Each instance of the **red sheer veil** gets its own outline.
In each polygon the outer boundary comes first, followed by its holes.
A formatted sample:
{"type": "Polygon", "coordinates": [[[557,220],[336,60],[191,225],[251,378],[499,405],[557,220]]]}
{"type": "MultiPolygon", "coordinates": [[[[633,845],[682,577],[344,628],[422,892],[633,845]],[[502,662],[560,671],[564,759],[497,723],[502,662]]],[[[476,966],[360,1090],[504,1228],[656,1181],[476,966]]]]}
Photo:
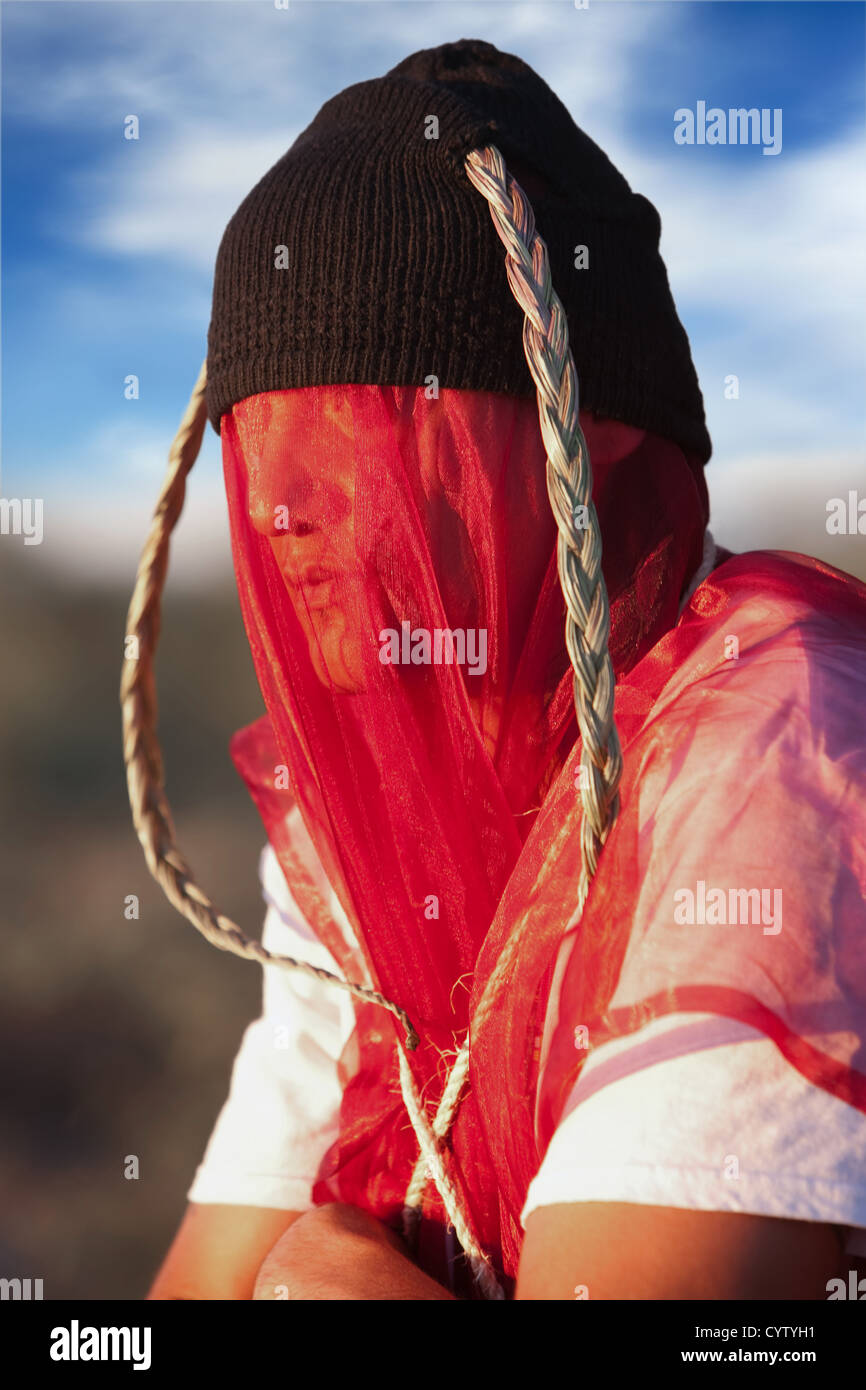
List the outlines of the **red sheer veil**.
{"type": "MultiPolygon", "coordinates": [[[[527,836],[577,737],[545,462],[536,401],[478,392],[364,385],[329,385],[261,394],[242,401],[222,418],[221,439],[240,604],[268,716],[234,738],[233,754],[256,799],[291,888],[342,967],[406,1008],[422,1040],[410,1059],[418,1089],[433,1102],[469,1024],[469,1000],[475,962],[527,836]],[[360,944],[360,957],[345,946],[286,823],[295,805],[360,944]]],[[[672,442],[583,412],[581,421],[591,456],[611,615],[610,651],[617,679],[632,668],[676,622],[681,594],[701,561],[708,506],[702,467],[672,442]]],[[[418,1148],[401,1102],[394,1052],[401,1026],[382,1009],[357,1003],[358,1028],[345,1060],[342,1129],[317,1195],[355,1201],[387,1219],[398,1211],[418,1148]]]]}

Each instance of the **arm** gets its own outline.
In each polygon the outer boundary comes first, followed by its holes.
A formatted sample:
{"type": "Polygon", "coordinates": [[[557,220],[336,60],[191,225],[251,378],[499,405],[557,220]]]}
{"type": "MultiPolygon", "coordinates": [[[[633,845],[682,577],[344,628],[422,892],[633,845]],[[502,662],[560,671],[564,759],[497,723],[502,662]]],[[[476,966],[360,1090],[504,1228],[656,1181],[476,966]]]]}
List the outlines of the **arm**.
{"type": "Polygon", "coordinates": [[[306,1212],[281,1238],[264,1261],[256,1281],[254,1299],[260,1301],[287,1299],[291,1301],[423,1301],[454,1300],[452,1294],[413,1264],[400,1237],[388,1227],[361,1210],[342,1203],[330,1203],[306,1212]]]}
{"type": "Polygon", "coordinates": [[[827,1281],[838,1273],[842,1245],[834,1227],[820,1223],[763,1217],[739,1213],[673,1209],[616,1202],[589,1202],[540,1207],[528,1217],[515,1297],[519,1300],[573,1300],[578,1296],[595,1300],[824,1300],[827,1281]]]}
{"type": "MultiPolygon", "coordinates": [[[[233,1067],[230,1095],[220,1115],[190,1191],[185,1215],[148,1295],[151,1300],[251,1300],[259,1265],[281,1236],[310,1205],[313,1176],[337,1129],[341,1091],[336,1063],[351,1028],[351,1005],[344,996],[310,988],[310,983],[275,966],[265,966],[262,1016],[248,1027],[233,1067]]],[[[337,964],[308,928],[288,890],[272,850],[263,853],[260,871],[269,907],[264,926],[263,943],[274,954],[306,959],[334,970],[337,964]]]]}
{"type": "Polygon", "coordinates": [[[164,1301],[177,1300],[251,1300],[259,1266],[275,1243],[298,1218],[300,1213],[277,1209],[215,1204],[201,1205],[189,1203],[179,1229],[147,1296],[148,1300],[164,1301]]]}
{"type": "MultiPolygon", "coordinates": [[[[825,1300],[827,1281],[839,1272],[841,1243],[835,1228],[824,1224],[747,1215],[596,1202],[540,1207],[529,1217],[519,1270],[516,1301],[574,1301],[578,1296],[597,1300],[825,1300]]],[[[353,1207],[333,1203],[305,1214],[278,1242],[261,1265],[253,1296],[256,1300],[453,1301],[453,1295],[412,1264],[398,1235],[353,1207]]]]}

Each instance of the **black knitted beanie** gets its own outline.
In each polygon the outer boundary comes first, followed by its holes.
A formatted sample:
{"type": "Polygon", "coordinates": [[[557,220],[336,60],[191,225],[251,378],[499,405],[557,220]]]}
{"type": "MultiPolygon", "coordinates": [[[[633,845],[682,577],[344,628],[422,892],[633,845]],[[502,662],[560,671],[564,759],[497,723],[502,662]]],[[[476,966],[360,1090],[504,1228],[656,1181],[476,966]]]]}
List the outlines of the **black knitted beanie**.
{"type": "Polygon", "coordinates": [[[580,130],[547,84],[521,60],[479,40],[463,40],[413,54],[380,78],[352,85],[328,101],[287,152],[246,197],[226,228],[217,256],[208,347],[207,405],[213,427],[236,402],[259,392],[335,383],[421,386],[433,375],[441,387],[535,396],[522,345],[523,314],[507,283],[504,249],[493,225],[487,201],[468,179],[462,163],[469,150],[493,143],[532,204],[538,232],[548,247],[553,287],[565,307],[582,408],[668,437],[705,462],[711,451],[698,381],[658,249],[661,223],[653,204],[632,190],[600,148],[580,130]]]}

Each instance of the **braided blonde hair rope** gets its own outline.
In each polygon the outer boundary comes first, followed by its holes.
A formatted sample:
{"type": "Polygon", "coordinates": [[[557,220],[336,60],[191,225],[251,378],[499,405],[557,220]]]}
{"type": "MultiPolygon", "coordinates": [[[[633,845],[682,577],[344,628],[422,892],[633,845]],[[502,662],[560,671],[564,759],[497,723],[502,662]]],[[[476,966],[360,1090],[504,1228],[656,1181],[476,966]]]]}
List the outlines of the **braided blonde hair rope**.
{"type": "MultiPolygon", "coordinates": [[[[488,201],[496,230],[506,249],[506,271],[511,291],[524,312],[523,350],[538,393],[540,427],[547,454],[548,493],[558,528],[558,571],[567,609],[566,643],[574,673],[574,696],[581,746],[581,875],[570,925],[579,920],[602,847],[617,817],[622,760],[613,714],[614,677],[608,650],[609,606],[601,568],[601,535],[592,498],[592,476],[587,447],[578,419],[578,386],[563,306],[552,288],[546,244],[536,232],[532,208],[495,147],[489,146],[466,156],[466,175],[488,201]]],[[[389,1010],[405,1027],[405,1050],[415,1050],[419,1040],[406,1011],[380,993],[294,958],[272,955],[220,912],[197,884],[178,849],[164,787],[163,767],[157,735],[153,661],[160,628],[160,602],[167,566],[170,537],[183,505],[186,477],[197,456],[207,421],[204,363],[170,452],[167,473],[140,561],[127,621],[127,653],[121,681],[124,756],[133,821],[149,868],[171,902],[211,944],[242,957],[306,973],[389,1010]]],[[[404,1203],[404,1233],[412,1244],[428,1180],[433,1180],[484,1298],[505,1297],[490,1260],[479,1244],[449,1172],[446,1143],[464,1092],[469,1070],[469,1032],[447,1078],[432,1124],[421,1100],[404,1049],[398,1044],[401,1091],[420,1149],[404,1203]]],[[[516,925],[480,999],[468,1031],[476,1034],[492,1010],[527,923],[526,916],[516,925]]]]}
{"type": "MultiPolygon", "coordinates": [[[[540,424],[547,455],[547,489],[558,528],[557,568],[567,609],[566,642],[574,673],[574,696],[581,748],[581,874],[569,926],[579,921],[603,844],[615,822],[619,807],[618,788],[622,772],[622,757],[613,714],[615,679],[609,653],[609,604],[601,567],[601,533],[592,497],[592,476],[587,444],[580,425],[577,375],[569,345],[565,311],[552,286],[546,245],[536,231],[533,210],[521,187],[507,172],[501,153],[492,146],[470,152],[465,161],[467,176],[488,201],[496,230],[506,249],[506,272],[511,291],[525,313],[523,338],[526,360],[537,388],[540,424]]],[[[427,1182],[432,1177],[451,1216],[441,1181],[446,1145],[469,1075],[470,1033],[476,1034],[490,1014],[529,920],[526,914],[515,926],[486,986],[445,1087],[433,1122],[419,1141],[421,1150],[407,1191],[403,1220],[406,1239],[413,1238],[427,1182]]],[[[488,1297],[492,1268],[473,1237],[469,1249],[456,1231],[483,1293],[488,1297]]],[[[411,1072],[401,1052],[401,1083],[408,1110],[411,1072]]]]}

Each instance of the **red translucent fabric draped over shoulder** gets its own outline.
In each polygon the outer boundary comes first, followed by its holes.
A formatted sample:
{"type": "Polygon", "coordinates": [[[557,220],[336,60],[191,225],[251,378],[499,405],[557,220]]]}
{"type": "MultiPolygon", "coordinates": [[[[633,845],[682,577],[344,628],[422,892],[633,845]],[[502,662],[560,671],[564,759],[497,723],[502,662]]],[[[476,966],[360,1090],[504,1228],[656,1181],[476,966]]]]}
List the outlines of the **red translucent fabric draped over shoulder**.
{"type": "MultiPolygon", "coordinates": [[[[233,740],[233,750],[298,903],[349,978],[368,981],[408,1012],[422,1040],[409,1062],[430,1112],[496,968],[498,1002],[473,1024],[470,1084],[451,1135],[451,1160],[481,1242],[507,1281],[517,1272],[522,1202],[587,1052],[573,1046],[580,1025],[593,1045],[666,1011],[709,1010],[756,1022],[808,1076],[863,1107],[863,800],[863,738],[854,732],[854,705],[866,696],[864,586],[799,556],[726,556],[678,618],[682,596],[700,563],[709,505],[701,466],[671,441],[583,413],[603,540],[619,730],[626,750],[621,810],[580,923],[571,927],[579,872],[579,748],[541,437],[535,401],[477,392],[345,384],[266,393],[240,402],[221,420],[225,475],[240,604],[268,715],[233,740]],[[783,891],[782,929],[707,924],[707,888],[783,891]],[[316,885],[315,865],[286,822],[295,804],[360,946],[347,944],[316,885]]],[[[403,1029],[386,1010],[355,1000],[356,1031],[342,1059],[341,1133],[321,1169],[314,1199],[349,1201],[390,1222],[398,1220],[418,1147],[401,1099],[396,1049],[403,1029]]],[[[431,1183],[421,1225],[422,1264],[442,1278],[442,1205],[431,1183]]]]}

